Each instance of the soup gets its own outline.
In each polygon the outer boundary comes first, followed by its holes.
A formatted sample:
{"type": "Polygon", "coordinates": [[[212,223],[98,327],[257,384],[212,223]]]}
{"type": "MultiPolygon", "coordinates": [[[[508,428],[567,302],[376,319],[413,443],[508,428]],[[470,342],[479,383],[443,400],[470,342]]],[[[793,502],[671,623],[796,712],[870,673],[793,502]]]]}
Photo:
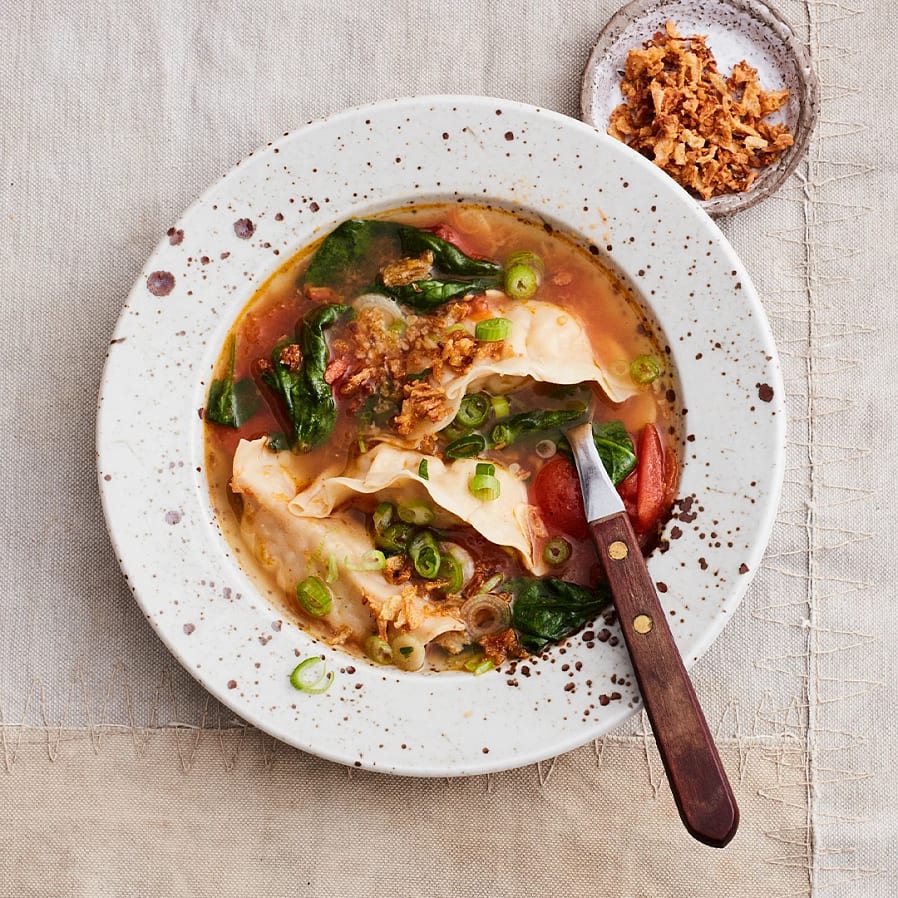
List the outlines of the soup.
{"type": "Polygon", "coordinates": [[[240,315],[222,349],[204,412],[207,468],[214,507],[239,559],[279,611],[330,644],[401,669],[450,668],[482,673],[508,660],[539,652],[583,628],[610,604],[585,521],[577,478],[564,429],[591,420],[597,448],[645,548],[651,545],[673,502],[677,481],[676,422],[669,358],[623,284],[592,254],[550,227],[498,209],[455,205],[402,209],[373,219],[345,221],[321,242],[296,256],[263,285],[240,315]]]}

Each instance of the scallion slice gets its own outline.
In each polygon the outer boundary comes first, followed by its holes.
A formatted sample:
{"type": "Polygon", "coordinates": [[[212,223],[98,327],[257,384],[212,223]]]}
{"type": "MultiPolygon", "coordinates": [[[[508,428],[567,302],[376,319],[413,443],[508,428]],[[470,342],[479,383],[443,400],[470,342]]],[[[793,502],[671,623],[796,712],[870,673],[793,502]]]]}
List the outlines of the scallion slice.
{"type": "Polygon", "coordinates": [[[475,656],[464,663],[464,669],[475,676],[479,676],[495,668],[494,662],[490,659],[479,656],[475,656]]]}
{"type": "Polygon", "coordinates": [[[419,526],[423,526],[432,523],[435,517],[434,511],[423,500],[411,500],[405,503],[400,503],[397,507],[397,513],[399,517],[403,522],[419,526]]]}
{"type": "Polygon", "coordinates": [[[486,421],[491,407],[490,397],[483,393],[478,393],[465,396],[461,401],[455,420],[462,426],[468,428],[477,428],[486,421]]]}
{"type": "Polygon", "coordinates": [[[429,531],[424,530],[417,533],[413,536],[408,545],[408,552],[417,573],[424,579],[436,579],[439,573],[441,558],[438,546],[434,535],[429,531]]]}
{"type": "Polygon", "coordinates": [[[463,436],[455,440],[448,445],[445,450],[446,457],[451,459],[470,458],[476,456],[484,451],[486,447],[486,440],[482,435],[476,433],[463,436]]]}
{"type": "Polygon", "coordinates": [[[510,407],[509,402],[506,396],[493,396],[491,399],[492,410],[495,417],[498,420],[508,417],[510,413],[510,407]]]}
{"type": "Polygon", "coordinates": [[[371,634],[364,642],[364,649],[367,657],[375,663],[385,665],[391,663],[393,659],[393,654],[391,646],[386,641],[375,634],[371,634]]]}
{"type": "Polygon", "coordinates": [[[559,566],[563,564],[570,558],[572,550],[571,544],[563,538],[559,537],[555,537],[547,542],[544,547],[543,554],[543,558],[545,562],[552,566],[559,566]]]}
{"type": "Polygon", "coordinates": [[[318,617],[325,616],[332,608],[332,594],[327,585],[317,577],[311,575],[296,585],[297,598],[301,606],[308,614],[318,617]]]}
{"type": "Polygon", "coordinates": [[[392,523],[380,534],[375,535],[375,543],[379,548],[388,552],[406,552],[408,547],[409,542],[414,534],[415,530],[414,526],[406,523],[392,523]]]}
{"type": "Polygon", "coordinates": [[[394,515],[394,508],[392,504],[388,502],[383,502],[378,505],[373,514],[373,523],[376,534],[382,534],[393,521],[394,515]]]}
{"type": "Polygon", "coordinates": [[[475,474],[480,475],[491,476],[495,476],[495,466],[490,463],[477,463],[475,470],[475,474]]]}
{"type": "Polygon", "coordinates": [[[290,676],[291,685],[298,690],[310,694],[321,694],[328,690],[334,679],[334,673],[327,670],[324,660],[316,655],[302,660],[292,672],[290,676]]]}
{"type": "Polygon", "coordinates": [[[643,385],[651,384],[661,375],[662,371],[660,364],[654,356],[648,355],[640,355],[633,359],[630,365],[630,375],[633,381],[638,384],[643,385]]]}
{"type": "Polygon", "coordinates": [[[392,641],[391,646],[394,664],[401,669],[411,671],[419,670],[423,666],[425,659],[425,647],[421,640],[411,634],[404,633],[395,637],[392,641]]]}
{"type": "Polygon", "coordinates": [[[503,574],[497,573],[485,580],[481,587],[482,592],[485,593],[491,592],[497,588],[503,581],[503,574]]]}
{"type": "Polygon", "coordinates": [[[458,559],[449,553],[441,555],[438,575],[438,579],[446,581],[446,591],[450,593],[460,593],[464,584],[464,574],[462,566],[458,559]]]}
{"type": "Polygon", "coordinates": [[[508,602],[500,596],[489,593],[481,593],[469,599],[462,605],[460,612],[468,633],[472,639],[477,640],[487,636],[495,635],[506,630],[511,626],[512,618],[511,608],[508,602]]]}
{"type": "Polygon", "coordinates": [[[425,480],[429,480],[428,463],[428,459],[422,458],[419,464],[418,471],[418,475],[421,479],[425,480]]]}
{"type": "Polygon", "coordinates": [[[507,270],[517,265],[525,265],[536,271],[540,278],[544,272],[544,264],[542,259],[537,255],[531,251],[517,251],[510,255],[505,262],[505,269],[507,270]]]}
{"type": "Polygon", "coordinates": [[[543,439],[536,443],[535,450],[536,454],[541,458],[548,459],[554,456],[557,451],[556,443],[550,439],[543,439]]]}
{"type": "Polygon", "coordinates": [[[516,263],[507,268],[505,272],[504,283],[505,292],[513,299],[520,300],[528,299],[534,295],[538,289],[540,280],[538,272],[532,266],[521,263],[516,263]]]}
{"type": "Polygon", "coordinates": [[[346,568],[353,571],[367,572],[383,570],[386,563],[386,559],[384,553],[377,549],[373,549],[366,552],[356,561],[351,561],[347,558],[344,563],[346,568]]]}
{"type": "Polygon", "coordinates": [[[475,329],[475,338],[480,341],[485,342],[498,342],[506,339],[510,335],[512,323],[508,318],[494,318],[484,320],[477,323],[475,329]]]}
{"type": "Polygon", "coordinates": [[[493,501],[499,498],[501,490],[501,485],[499,480],[495,476],[489,475],[474,475],[469,482],[469,490],[474,496],[482,501],[493,501]]]}
{"type": "Polygon", "coordinates": [[[327,570],[325,576],[325,583],[330,584],[334,583],[337,579],[339,575],[338,563],[336,556],[332,553],[330,553],[327,558],[327,570]]]}

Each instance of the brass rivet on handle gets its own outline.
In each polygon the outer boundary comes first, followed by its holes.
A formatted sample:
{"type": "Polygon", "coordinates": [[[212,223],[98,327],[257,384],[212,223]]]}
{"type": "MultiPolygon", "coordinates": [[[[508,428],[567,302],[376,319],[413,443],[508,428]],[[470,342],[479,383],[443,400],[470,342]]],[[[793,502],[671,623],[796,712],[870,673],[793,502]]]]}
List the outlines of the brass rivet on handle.
{"type": "Polygon", "coordinates": [[[608,547],[608,555],[614,560],[621,560],[627,557],[628,553],[628,547],[623,541],[613,541],[608,547]]]}
{"type": "Polygon", "coordinates": [[[653,627],[653,620],[648,614],[637,614],[633,620],[633,627],[636,632],[643,635],[649,633],[653,627]]]}

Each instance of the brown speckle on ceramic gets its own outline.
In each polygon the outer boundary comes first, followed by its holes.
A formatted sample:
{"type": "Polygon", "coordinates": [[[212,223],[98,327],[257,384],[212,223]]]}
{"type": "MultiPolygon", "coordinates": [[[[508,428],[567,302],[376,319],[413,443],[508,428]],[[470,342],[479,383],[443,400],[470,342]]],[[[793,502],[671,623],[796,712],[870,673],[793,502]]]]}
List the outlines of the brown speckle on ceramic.
{"type": "Polygon", "coordinates": [[[166,296],[171,293],[175,285],[175,277],[171,272],[167,271],[158,270],[153,272],[147,277],[146,286],[150,293],[158,297],[166,296]]]}
{"type": "Polygon", "coordinates": [[[234,232],[238,238],[246,240],[252,236],[255,230],[255,226],[252,220],[248,218],[240,218],[233,223],[234,232]]]}
{"type": "Polygon", "coordinates": [[[482,773],[532,763],[599,738],[639,709],[639,696],[614,614],[603,615],[583,632],[537,657],[476,677],[464,672],[406,672],[378,666],[318,641],[282,616],[242,568],[234,550],[222,536],[206,484],[202,412],[224,334],[254,292],[284,261],[344,220],[403,206],[441,202],[490,203],[542,218],[548,230],[565,232],[623,275],[668,345],[682,427],[680,501],[649,564],[680,650],[690,664],[705,651],[735,611],[759,563],[774,515],[782,473],[784,390],[763,310],[744,267],[713,222],[651,163],[580,122],[535,107],[487,98],[446,97],[392,101],[339,115],[296,132],[253,155],[199,200],[159,245],[130,295],[110,344],[98,415],[98,471],[111,538],[137,600],[170,651],[240,718],[299,748],[348,765],[423,777],[482,773]],[[302,695],[289,685],[289,675],[302,658],[321,656],[330,670],[348,670],[322,695],[302,695]],[[131,377],[135,357],[154,360],[143,378],[131,377]],[[770,401],[759,400],[759,384],[771,387],[770,401]],[[184,302],[157,301],[175,289],[184,302]],[[266,222],[264,240],[252,239],[266,222]]]}

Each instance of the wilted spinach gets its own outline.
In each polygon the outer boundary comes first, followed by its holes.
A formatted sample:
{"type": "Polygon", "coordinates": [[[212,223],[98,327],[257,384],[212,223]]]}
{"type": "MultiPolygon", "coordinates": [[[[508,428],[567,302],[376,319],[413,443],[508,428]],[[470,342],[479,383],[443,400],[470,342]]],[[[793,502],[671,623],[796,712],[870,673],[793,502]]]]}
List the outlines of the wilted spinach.
{"type": "MultiPolygon", "coordinates": [[[[621,421],[611,421],[601,424],[593,424],[593,436],[598,454],[612,482],[616,487],[635,469],[637,460],[632,440],[621,421]]],[[[571,456],[570,444],[563,437],[557,444],[559,451],[571,456]]]]}
{"type": "Polygon", "coordinates": [[[520,413],[494,425],[490,433],[490,441],[494,448],[503,448],[511,445],[526,434],[542,433],[556,430],[582,417],[586,411],[586,406],[579,404],[571,409],[537,410],[520,413]]]}
{"type": "Polygon", "coordinates": [[[610,605],[610,595],[605,585],[590,589],[555,578],[541,578],[521,577],[507,581],[501,588],[512,595],[512,623],[522,647],[531,652],[540,652],[548,645],[576,632],[610,605]]]}
{"type": "Polygon", "coordinates": [[[230,340],[228,372],[224,378],[213,380],[210,386],[205,416],[208,421],[237,429],[256,412],[260,405],[260,396],[251,378],[245,377],[235,382],[234,377],[236,354],[236,339],[232,336],[230,340]]]}
{"type": "Polygon", "coordinates": [[[491,261],[471,258],[449,242],[428,231],[394,222],[375,220],[348,220],[339,225],[321,244],[302,279],[303,286],[327,286],[346,293],[366,289],[382,292],[419,311],[427,311],[469,293],[478,293],[497,286],[501,278],[501,266],[491,261]],[[432,276],[406,285],[384,286],[378,275],[386,263],[403,257],[419,255],[428,250],[434,255],[432,276]]]}
{"type": "Polygon", "coordinates": [[[318,307],[306,315],[301,324],[295,341],[281,341],[274,349],[271,356],[272,368],[263,375],[264,382],[283,398],[293,430],[291,443],[301,452],[305,452],[327,440],[334,428],[337,416],[336,405],[331,387],[323,378],[328,361],[328,352],[324,331],[353,310],[349,306],[333,304],[318,307]],[[298,342],[302,350],[302,364],[295,370],[281,361],[282,349],[293,342],[298,342]]]}

